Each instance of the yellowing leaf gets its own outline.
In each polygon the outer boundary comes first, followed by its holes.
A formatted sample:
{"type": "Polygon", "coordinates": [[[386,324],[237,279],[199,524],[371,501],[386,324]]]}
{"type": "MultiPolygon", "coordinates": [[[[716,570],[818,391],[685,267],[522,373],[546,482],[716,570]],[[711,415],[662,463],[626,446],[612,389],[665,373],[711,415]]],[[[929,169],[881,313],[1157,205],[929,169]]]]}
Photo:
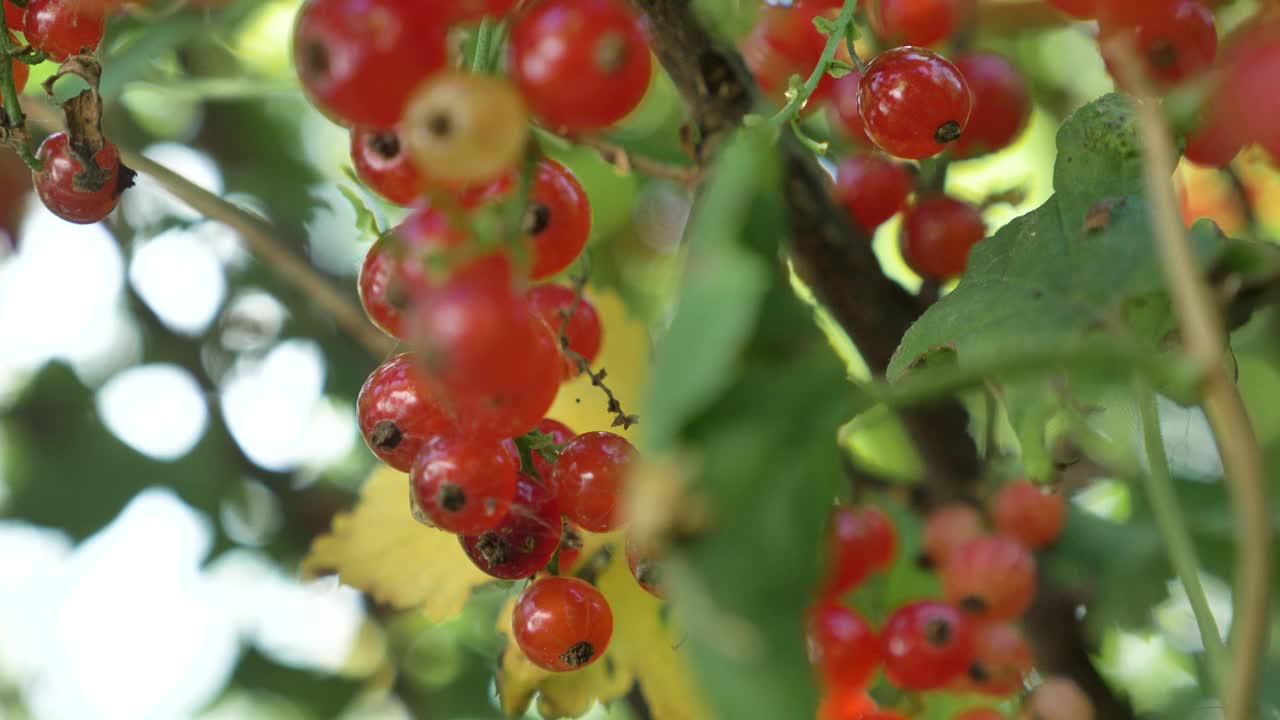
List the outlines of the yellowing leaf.
{"type": "Polygon", "coordinates": [[[583,556],[588,557],[604,544],[612,547],[613,557],[598,579],[597,585],[607,599],[614,615],[614,633],[606,654],[585,669],[568,673],[553,673],[538,668],[528,661],[509,636],[514,599],[504,607],[498,618],[498,631],[509,639],[498,672],[498,685],[503,711],[512,715],[522,713],[537,692],[539,712],[546,718],[572,717],[585,713],[594,701],[608,702],[621,698],[637,681],[655,720],[700,720],[708,717],[706,707],[691,679],[692,675],[685,658],[677,650],[681,633],[664,620],[661,602],[642,589],[631,574],[622,551],[623,534],[612,534],[585,538],[583,556]]]}
{"type": "Polygon", "coordinates": [[[369,593],[375,600],[402,608],[421,605],[432,620],[448,619],[460,611],[474,588],[492,580],[473,565],[463,552],[455,535],[419,524],[410,514],[407,476],[390,468],[383,468],[373,472],[364,487],[355,510],[336,516],[330,533],[316,539],[302,567],[304,572],[313,575],[336,571],[341,581],[369,593]]]}

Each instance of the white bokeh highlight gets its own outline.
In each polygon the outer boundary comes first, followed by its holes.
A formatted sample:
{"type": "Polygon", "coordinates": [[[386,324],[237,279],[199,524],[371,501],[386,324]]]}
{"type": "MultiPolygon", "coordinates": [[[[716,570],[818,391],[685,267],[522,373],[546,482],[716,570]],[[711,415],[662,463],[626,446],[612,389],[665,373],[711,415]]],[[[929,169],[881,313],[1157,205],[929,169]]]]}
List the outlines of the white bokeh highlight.
{"type": "Polygon", "coordinates": [[[225,273],[220,259],[208,242],[187,229],[174,228],[136,246],[129,270],[129,279],[138,294],[165,325],[176,332],[191,336],[201,335],[215,319],[227,293],[225,273]]]}
{"type": "MultiPolygon", "coordinates": [[[[153,227],[168,219],[175,219],[192,222],[202,218],[201,214],[169,193],[156,180],[141,172],[135,179],[135,186],[121,197],[121,210],[127,223],[134,228],[144,228],[153,227]]],[[[192,183],[216,195],[221,195],[224,190],[223,176],[215,161],[205,153],[177,143],[156,143],[143,150],[144,156],[168,168],[192,183]]]]}
{"type": "Polygon", "coordinates": [[[221,405],[224,420],[233,437],[252,462],[265,469],[277,472],[293,470],[301,465],[306,457],[314,416],[321,400],[325,376],[325,362],[322,350],[310,340],[291,339],[279,343],[260,359],[247,356],[240,357],[225,379],[221,394],[221,405]]]}
{"type": "Polygon", "coordinates": [[[104,424],[116,437],[135,450],[154,459],[165,461],[173,461],[185,456],[200,440],[208,424],[208,411],[202,389],[188,371],[176,365],[154,364],[134,367],[117,374],[99,389],[96,399],[98,413],[104,424]]]}

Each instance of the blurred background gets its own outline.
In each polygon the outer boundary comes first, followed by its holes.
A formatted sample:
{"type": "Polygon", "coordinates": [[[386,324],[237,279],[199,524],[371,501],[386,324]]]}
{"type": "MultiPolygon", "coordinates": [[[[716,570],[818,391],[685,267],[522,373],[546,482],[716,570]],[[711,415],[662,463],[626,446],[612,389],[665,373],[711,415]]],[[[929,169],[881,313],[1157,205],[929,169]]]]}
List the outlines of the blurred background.
{"type": "MultiPolygon", "coordinates": [[[[500,642],[492,629],[503,589],[479,593],[459,618],[433,625],[415,613],[392,613],[331,578],[303,579],[296,570],[310,543],[352,499],[376,464],[355,431],[353,400],[366,375],[381,361],[343,333],[274,268],[255,260],[236,231],[189,208],[144,175],[105,224],[81,227],[58,221],[25,192],[28,173],[13,154],[0,157],[0,719],[355,718],[497,718],[491,673],[500,642]]],[[[287,51],[296,2],[177,0],[135,9],[111,20],[102,53],[107,134],[122,147],[137,150],[211,192],[266,218],[279,233],[274,242],[303,257],[355,303],[354,276],[373,236],[360,228],[347,188],[389,225],[404,211],[381,203],[348,177],[348,135],[311,109],[298,90],[287,51]]],[[[1038,109],[1022,139],[1005,153],[953,167],[949,190],[976,201],[1016,190],[1016,202],[993,202],[987,214],[992,228],[1042,202],[1050,193],[1054,133],[1061,116],[1111,88],[1086,27],[1058,25],[978,38],[978,43],[1005,52],[1032,79],[1038,109]]],[[[574,170],[592,197],[592,284],[618,291],[632,314],[658,329],[690,199],[679,187],[618,172],[591,151],[548,142],[547,150],[574,170]]],[[[1119,581],[1141,586],[1157,607],[1105,619],[1099,661],[1145,712],[1160,713],[1197,680],[1189,654],[1199,642],[1186,603],[1160,561],[1148,573],[1119,581]]],[[[1230,525],[1202,418],[1169,408],[1166,430],[1189,496],[1201,498],[1194,528],[1207,545],[1208,586],[1223,625],[1229,625],[1230,525]]],[[[1276,457],[1280,410],[1265,401],[1280,395],[1276,320],[1266,312],[1243,331],[1236,345],[1241,374],[1263,438],[1276,457]]],[[[680,107],[670,84],[657,75],[647,101],[610,139],[656,157],[679,161],[680,107]]],[[[1216,172],[1182,168],[1179,176],[1187,217],[1213,216],[1231,233],[1248,230],[1231,185],[1216,172]]],[[[1263,227],[1280,228],[1280,181],[1265,163],[1243,159],[1244,173],[1263,227]]],[[[1135,512],[1126,485],[1104,481],[1082,494],[1081,506],[1104,522],[1123,523],[1135,512]]],[[[752,0],[703,0],[731,37],[749,29],[756,5],[752,0]]],[[[896,256],[894,222],[875,241],[887,269],[907,285],[918,283],[896,256]]],[[[24,101],[40,104],[48,63],[35,69],[24,101]]],[[[1222,11],[1224,27],[1251,11],[1251,2],[1237,2],[1222,11]]],[[[886,440],[871,447],[891,464],[904,447],[886,440]]],[[[625,702],[591,717],[632,717],[625,702]]],[[[1083,568],[1096,544],[1078,549],[1083,568]]],[[[810,129],[825,135],[820,113],[810,129]]],[[[1267,687],[1280,695],[1280,674],[1267,687]]]]}

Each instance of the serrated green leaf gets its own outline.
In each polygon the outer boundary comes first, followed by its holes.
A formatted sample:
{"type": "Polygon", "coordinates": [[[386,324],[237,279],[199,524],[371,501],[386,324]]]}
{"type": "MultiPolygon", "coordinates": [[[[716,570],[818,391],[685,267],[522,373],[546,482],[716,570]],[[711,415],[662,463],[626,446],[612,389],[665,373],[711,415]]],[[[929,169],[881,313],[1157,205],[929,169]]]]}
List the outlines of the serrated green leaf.
{"type": "MultiPolygon", "coordinates": [[[[375,213],[366,203],[360,192],[354,188],[340,183],[337,188],[351,205],[356,215],[356,228],[365,237],[377,238],[382,236],[384,232],[375,213]]],[[[344,168],[344,172],[355,182],[359,182],[351,168],[344,168]]]]}
{"type": "Polygon", "coordinates": [[[817,30],[824,35],[828,35],[837,30],[837,26],[834,21],[823,16],[819,15],[813,17],[812,21],[817,30]]]}
{"type": "Polygon", "coordinates": [[[834,78],[839,78],[848,74],[856,69],[852,64],[834,58],[828,65],[827,70],[827,74],[834,78]]]}

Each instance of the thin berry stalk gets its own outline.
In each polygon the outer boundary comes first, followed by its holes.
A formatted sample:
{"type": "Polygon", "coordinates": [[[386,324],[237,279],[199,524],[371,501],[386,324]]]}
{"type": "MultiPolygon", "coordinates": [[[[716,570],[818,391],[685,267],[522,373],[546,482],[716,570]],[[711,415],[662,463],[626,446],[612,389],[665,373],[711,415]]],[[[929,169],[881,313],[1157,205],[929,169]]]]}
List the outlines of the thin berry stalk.
{"type": "Polygon", "coordinates": [[[804,84],[780,111],[771,118],[770,123],[778,131],[791,120],[813,93],[828,70],[838,48],[847,34],[857,6],[857,0],[845,0],[839,15],[833,23],[822,53],[815,67],[804,84]]]}
{"type": "Polygon", "coordinates": [[[3,99],[3,107],[7,115],[8,128],[6,128],[9,143],[33,172],[40,172],[43,168],[43,164],[35,155],[31,149],[27,138],[26,127],[26,118],[18,98],[14,76],[10,59],[19,51],[6,32],[0,32],[0,95],[3,99]]]}

